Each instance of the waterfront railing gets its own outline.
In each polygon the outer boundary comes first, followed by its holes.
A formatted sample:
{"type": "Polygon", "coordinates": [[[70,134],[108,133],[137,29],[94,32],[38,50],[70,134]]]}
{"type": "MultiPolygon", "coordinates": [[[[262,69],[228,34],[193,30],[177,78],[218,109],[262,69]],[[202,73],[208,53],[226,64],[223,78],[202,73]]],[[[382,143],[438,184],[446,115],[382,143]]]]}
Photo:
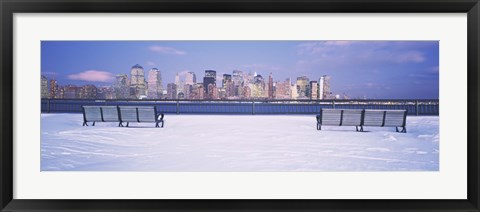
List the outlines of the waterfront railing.
{"type": "Polygon", "coordinates": [[[157,100],[146,100],[130,99],[122,100],[100,99],[41,99],[41,113],[82,113],[81,105],[86,105],[142,105],[156,106],[157,110],[164,113],[177,114],[318,114],[322,108],[353,109],[403,109],[407,110],[408,115],[439,115],[439,99],[406,99],[402,100],[384,99],[356,100],[297,100],[299,99],[291,100],[267,100],[263,99],[255,100],[187,100],[181,99],[169,100],[165,99],[157,100]]]}

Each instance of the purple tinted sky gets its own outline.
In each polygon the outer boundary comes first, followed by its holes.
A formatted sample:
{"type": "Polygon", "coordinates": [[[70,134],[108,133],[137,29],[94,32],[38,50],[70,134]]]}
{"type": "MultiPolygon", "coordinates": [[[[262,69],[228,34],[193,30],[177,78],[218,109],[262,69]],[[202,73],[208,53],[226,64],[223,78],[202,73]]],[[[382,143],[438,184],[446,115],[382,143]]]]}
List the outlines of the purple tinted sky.
{"type": "Polygon", "coordinates": [[[219,77],[225,73],[231,74],[233,70],[238,70],[256,72],[265,77],[271,72],[275,81],[283,81],[290,76],[293,83],[298,76],[306,75],[311,80],[318,80],[321,75],[330,75],[332,91],[336,94],[344,93],[352,97],[383,98],[439,98],[439,41],[43,41],[41,51],[41,72],[50,79],[55,78],[63,85],[68,84],[85,85],[83,84],[111,85],[116,74],[129,74],[132,66],[136,64],[142,65],[147,73],[152,67],[161,70],[165,88],[167,83],[173,82],[176,73],[195,72],[197,76],[197,81],[202,81],[206,69],[216,70],[219,77]]]}

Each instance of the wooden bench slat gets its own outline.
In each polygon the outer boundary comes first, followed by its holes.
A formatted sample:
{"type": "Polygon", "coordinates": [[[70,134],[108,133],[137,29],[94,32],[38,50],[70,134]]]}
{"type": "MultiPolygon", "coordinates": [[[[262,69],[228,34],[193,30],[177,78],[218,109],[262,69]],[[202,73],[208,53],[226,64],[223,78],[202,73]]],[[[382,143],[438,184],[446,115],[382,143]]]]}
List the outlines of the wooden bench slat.
{"type": "Polygon", "coordinates": [[[116,122],[120,121],[119,117],[118,110],[117,106],[102,106],[103,117],[103,121],[106,122],[116,122]]]}

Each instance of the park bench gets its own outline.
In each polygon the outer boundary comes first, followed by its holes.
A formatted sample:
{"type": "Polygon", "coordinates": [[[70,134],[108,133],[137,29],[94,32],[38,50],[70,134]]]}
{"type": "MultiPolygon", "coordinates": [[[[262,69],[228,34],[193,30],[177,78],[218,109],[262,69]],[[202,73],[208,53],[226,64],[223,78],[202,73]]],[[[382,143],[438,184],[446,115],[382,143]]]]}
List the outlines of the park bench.
{"type": "Polygon", "coordinates": [[[156,123],[155,127],[159,127],[159,123],[162,123],[161,127],[163,128],[164,124],[164,114],[162,113],[158,113],[155,106],[118,106],[120,117],[120,124],[122,127],[124,122],[127,122],[126,127],[128,127],[130,122],[152,122],[156,123]]]}
{"type": "Polygon", "coordinates": [[[317,115],[317,130],[321,130],[321,126],[323,125],[330,126],[354,126],[356,127],[356,131],[360,131],[359,130],[362,124],[362,120],[363,110],[359,109],[339,110],[341,109],[322,109],[319,115],[317,115]]]}
{"type": "Polygon", "coordinates": [[[130,122],[152,122],[156,123],[156,127],[159,127],[159,122],[163,128],[164,124],[164,113],[158,113],[155,106],[82,106],[83,116],[84,119],[83,126],[88,126],[88,122],[93,122],[92,126],[95,126],[95,122],[119,122],[118,127],[123,127],[123,123],[127,122],[126,128],[128,127],[130,122]]]}
{"type": "Polygon", "coordinates": [[[397,132],[406,133],[406,118],[407,110],[365,110],[343,109],[322,109],[317,117],[317,130],[321,130],[321,125],[332,126],[355,126],[357,131],[364,131],[363,128],[365,126],[382,127],[395,127],[397,132]],[[399,131],[399,127],[402,127],[401,131],[399,131]]]}
{"type": "Polygon", "coordinates": [[[119,122],[119,126],[121,126],[121,122],[120,122],[118,110],[117,106],[82,106],[83,115],[84,121],[83,126],[88,126],[88,122],[93,122],[92,126],[95,126],[96,121],[97,122],[119,122]]]}
{"type": "Polygon", "coordinates": [[[364,116],[363,125],[362,123],[361,131],[363,131],[363,126],[384,127],[394,127],[396,128],[396,132],[399,132],[406,133],[406,119],[407,111],[405,110],[364,110],[364,116]],[[398,127],[402,127],[402,131],[399,131],[398,127]]]}

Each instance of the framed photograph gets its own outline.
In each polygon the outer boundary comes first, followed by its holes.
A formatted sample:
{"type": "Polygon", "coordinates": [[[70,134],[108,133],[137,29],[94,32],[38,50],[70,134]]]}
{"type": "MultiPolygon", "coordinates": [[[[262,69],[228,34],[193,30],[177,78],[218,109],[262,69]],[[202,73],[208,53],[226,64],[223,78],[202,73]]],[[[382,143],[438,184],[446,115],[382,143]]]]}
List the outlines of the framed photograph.
{"type": "Polygon", "coordinates": [[[1,150],[0,211],[51,211],[66,210],[89,211],[171,211],[229,211],[240,210],[299,211],[308,210],[331,211],[392,210],[419,211],[479,211],[479,153],[478,136],[479,0],[457,1],[325,1],[177,1],[40,1],[1,1],[2,133],[1,150]]]}

